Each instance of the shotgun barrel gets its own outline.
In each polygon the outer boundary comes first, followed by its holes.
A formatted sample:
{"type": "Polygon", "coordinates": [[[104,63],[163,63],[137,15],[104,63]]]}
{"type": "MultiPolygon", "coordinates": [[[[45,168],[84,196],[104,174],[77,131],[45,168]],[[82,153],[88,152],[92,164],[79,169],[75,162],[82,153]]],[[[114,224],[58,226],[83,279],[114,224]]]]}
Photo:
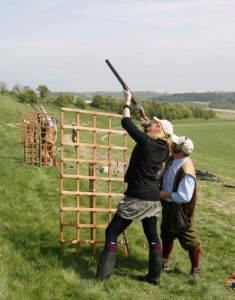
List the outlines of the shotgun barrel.
{"type": "Polygon", "coordinates": [[[48,122],[49,121],[51,120],[51,116],[50,118],[47,113],[43,107],[42,105],[41,107],[40,107],[44,114],[48,122]]]}
{"type": "Polygon", "coordinates": [[[37,114],[39,114],[39,113],[35,107],[32,102],[29,102],[29,103],[37,114]]]}
{"type": "MultiPolygon", "coordinates": [[[[105,60],[105,61],[109,67],[120,83],[125,90],[129,89],[130,90],[127,85],[115,69],[108,59],[105,60]]],[[[145,119],[146,117],[145,112],[143,108],[140,103],[139,103],[137,99],[131,91],[132,98],[131,99],[131,100],[134,105],[135,105],[138,110],[141,117],[145,119]]]]}

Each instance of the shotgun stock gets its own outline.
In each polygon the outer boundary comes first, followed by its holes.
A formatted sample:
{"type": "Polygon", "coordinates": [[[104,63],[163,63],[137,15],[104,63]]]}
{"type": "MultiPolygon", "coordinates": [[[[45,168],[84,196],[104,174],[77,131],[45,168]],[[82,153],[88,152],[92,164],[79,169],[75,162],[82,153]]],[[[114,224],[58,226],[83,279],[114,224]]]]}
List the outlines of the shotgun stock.
{"type": "MultiPolygon", "coordinates": [[[[105,61],[109,67],[120,83],[122,85],[123,89],[128,90],[128,89],[130,90],[127,85],[112,65],[108,59],[105,60],[105,61]]],[[[131,102],[135,105],[138,110],[141,117],[145,119],[146,119],[145,111],[144,110],[140,103],[139,103],[137,99],[133,94],[131,91],[132,99],[131,97],[131,102]]]]}

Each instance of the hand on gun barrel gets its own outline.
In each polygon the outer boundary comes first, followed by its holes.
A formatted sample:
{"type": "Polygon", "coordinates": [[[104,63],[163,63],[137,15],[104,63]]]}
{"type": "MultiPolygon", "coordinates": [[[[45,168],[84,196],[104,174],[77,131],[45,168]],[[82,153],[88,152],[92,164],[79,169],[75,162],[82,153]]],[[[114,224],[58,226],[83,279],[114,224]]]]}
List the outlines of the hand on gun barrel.
{"type": "MultiPolygon", "coordinates": [[[[105,60],[105,61],[118,80],[122,86],[124,90],[130,90],[127,85],[123,80],[115,69],[112,65],[108,59],[105,60]]],[[[145,112],[143,108],[140,103],[139,103],[137,99],[133,94],[131,91],[131,102],[135,105],[139,112],[140,116],[144,119],[146,119],[147,118],[145,114],[145,112]]]]}

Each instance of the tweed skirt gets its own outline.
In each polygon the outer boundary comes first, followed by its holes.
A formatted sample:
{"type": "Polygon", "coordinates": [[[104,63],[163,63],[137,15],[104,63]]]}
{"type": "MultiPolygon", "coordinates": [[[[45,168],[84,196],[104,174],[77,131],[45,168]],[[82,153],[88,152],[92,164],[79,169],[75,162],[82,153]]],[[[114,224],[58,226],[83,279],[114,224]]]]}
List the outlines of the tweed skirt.
{"type": "Polygon", "coordinates": [[[137,219],[142,219],[155,216],[158,217],[159,213],[161,210],[161,202],[159,201],[155,201],[143,200],[126,196],[118,203],[116,213],[123,218],[128,219],[134,220],[137,219]]]}

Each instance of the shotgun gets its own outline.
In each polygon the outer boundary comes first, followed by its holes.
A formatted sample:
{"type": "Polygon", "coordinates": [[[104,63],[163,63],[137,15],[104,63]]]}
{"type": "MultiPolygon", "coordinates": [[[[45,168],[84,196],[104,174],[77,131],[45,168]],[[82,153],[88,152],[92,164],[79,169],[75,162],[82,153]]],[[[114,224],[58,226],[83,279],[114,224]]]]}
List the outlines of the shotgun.
{"type": "MultiPolygon", "coordinates": [[[[123,80],[115,69],[112,65],[108,59],[105,60],[105,61],[118,80],[122,86],[124,88],[122,89],[128,90],[128,89],[130,90],[127,85],[123,80]]],[[[131,91],[132,99],[131,97],[131,102],[135,105],[138,110],[141,117],[145,119],[146,119],[145,111],[144,110],[140,103],[139,103],[137,99],[131,91]]]]}
{"type": "Polygon", "coordinates": [[[32,107],[36,113],[37,114],[38,122],[41,123],[40,113],[38,112],[36,108],[33,104],[34,103],[30,102],[29,103],[32,107]]]}
{"type": "Polygon", "coordinates": [[[43,107],[42,105],[41,107],[40,107],[44,114],[48,122],[49,121],[51,120],[51,116],[50,118],[47,113],[43,107]]]}
{"type": "Polygon", "coordinates": [[[22,113],[20,113],[17,109],[18,114],[23,118],[24,123],[28,123],[28,122],[24,117],[22,113]]]}
{"type": "Polygon", "coordinates": [[[29,103],[37,114],[38,116],[39,114],[39,113],[35,107],[32,102],[29,102],[29,103]]]}

